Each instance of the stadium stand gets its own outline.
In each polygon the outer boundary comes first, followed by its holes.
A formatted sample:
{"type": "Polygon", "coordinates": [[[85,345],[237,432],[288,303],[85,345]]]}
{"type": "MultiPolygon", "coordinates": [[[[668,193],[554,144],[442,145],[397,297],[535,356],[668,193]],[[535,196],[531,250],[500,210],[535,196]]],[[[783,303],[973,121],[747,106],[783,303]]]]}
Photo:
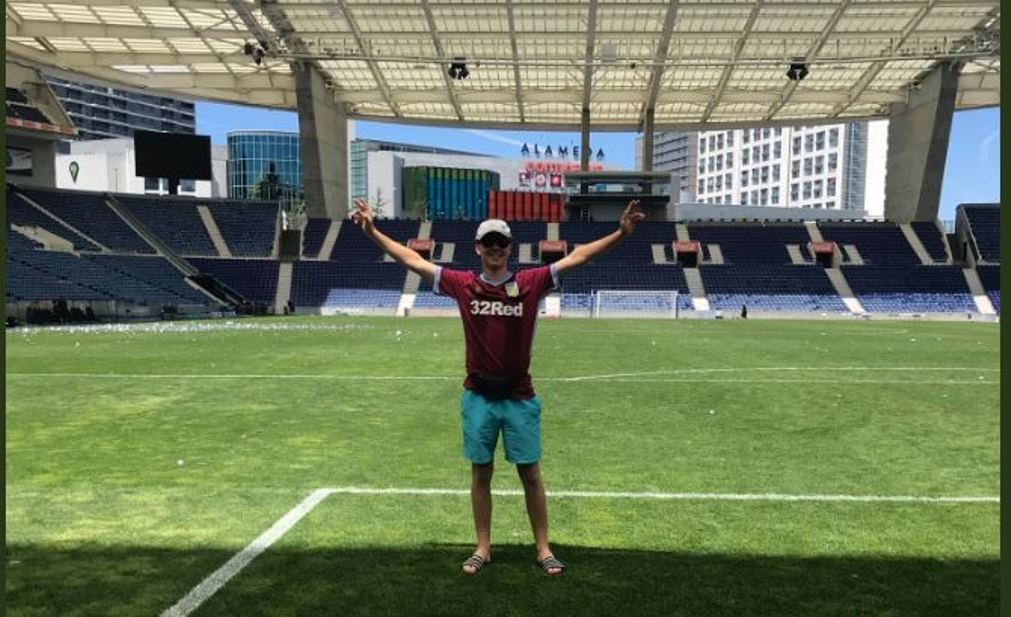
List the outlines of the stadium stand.
{"type": "Polygon", "coordinates": [[[301,261],[294,264],[292,273],[291,298],[297,307],[396,308],[407,272],[397,263],[375,262],[342,263],[322,261],[301,261]]]}
{"type": "Polygon", "coordinates": [[[99,193],[19,188],[19,191],[49,212],[114,251],[148,254],[154,254],[155,250],[117,215],[105,202],[104,194],[99,193]]]}
{"type": "Polygon", "coordinates": [[[911,227],[930,256],[934,261],[943,263],[947,261],[948,257],[945,248],[945,240],[942,231],[935,222],[920,221],[911,223],[911,227]]]}
{"type": "Polygon", "coordinates": [[[313,218],[308,220],[305,228],[303,231],[303,244],[302,255],[306,258],[317,258],[321,249],[331,223],[330,219],[318,218],[313,218]]]}
{"type": "Polygon", "coordinates": [[[22,197],[8,188],[6,192],[6,222],[9,230],[11,224],[30,227],[39,227],[72,243],[75,250],[97,251],[101,248],[24,201],[22,197]]]}
{"type": "Polygon", "coordinates": [[[208,202],[199,204],[208,207],[232,255],[238,257],[269,257],[272,253],[276,235],[278,206],[267,202],[208,202]]]}
{"type": "Polygon", "coordinates": [[[731,265],[703,265],[700,270],[710,305],[714,310],[739,311],[743,305],[750,310],[800,312],[849,312],[822,267],[811,265],[787,265],[755,263],[744,264],[738,263],[731,265]]]}
{"type": "Polygon", "coordinates": [[[1000,215],[999,204],[964,204],[960,206],[964,211],[981,260],[995,263],[1000,262],[1000,215]]]}
{"type": "Polygon", "coordinates": [[[959,266],[871,266],[860,266],[843,266],[843,272],[857,298],[867,312],[912,313],[978,312],[959,266]]]}
{"type": "Polygon", "coordinates": [[[473,248],[478,222],[474,221],[441,221],[433,221],[430,237],[437,245],[436,255],[440,255],[438,245],[444,245],[448,243],[455,243],[452,264],[451,268],[480,269],[480,258],[475,252],[473,248]]]}
{"type": "Polygon", "coordinates": [[[791,263],[786,244],[795,244],[803,246],[805,250],[810,237],[806,228],[799,224],[736,225],[730,224],[688,224],[689,237],[693,240],[705,244],[719,244],[726,263],[755,262],[786,264],[791,263]]]}
{"type": "Polygon", "coordinates": [[[275,299],[279,266],[279,262],[274,260],[254,259],[225,259],[203,258],[189,258],[186,260],[202,273],[211,275],[241,295],[249,302],[273,305],[275,299]]]}
{"type": "Polygon", "coordinates": [[[883,222],[839,223],[825,223],[819,222],[818,227],[825,241],[836,241],[843,255],[843,263],[849,262],[849,258],[841,245],[850,244],[856,246],[866,265],[913,265],[920,264],[920,260],[899,227],[895,223],[883,222]]]}
{"type": "Polygon", "coordinates": [[[197,203],[191,200],[175,199],[160,197],[145,197],[133,195],[117,195],[117,199],[152,232],[168,245],[171,249],[184,256],[217,256],[218,253],[197,210],[197,203]]]}
{"type": "Polygon", "coordinates": [[[1000,309],[1000,265],[977,265],[976,271],[985,290],[994,307],[999,313],[1000,309]]]}
{"type": "MultiPolygon", "coordinates": [[[[330,257],[331,261],[370,262],[383,261],[382,251],[354,224],[342,225],[330,257]]],[[[417,237],[420,226],[420,222],[416,220],[379,219],[375,223],[378,229],[385,234],[400,243],[406,243],[409,239],[417,237]]]]}

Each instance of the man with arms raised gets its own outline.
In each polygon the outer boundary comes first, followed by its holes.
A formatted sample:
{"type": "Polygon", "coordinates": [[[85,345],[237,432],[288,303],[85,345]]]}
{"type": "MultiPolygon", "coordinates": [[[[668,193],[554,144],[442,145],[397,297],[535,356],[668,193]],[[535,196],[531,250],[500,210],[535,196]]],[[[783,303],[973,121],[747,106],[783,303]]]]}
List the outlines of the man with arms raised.
{"type": "Polygon", "coordinates": [[[617,231],[578,248],[552,265],[512,273],[507,270],[513,242],[507,222],[493,218],[479,224],[473,248],[481,258],[482,271],[478,273],[441,268],[425,260],[418,253],[384,235],[374,226],[372,210],[366,201],[358,199],[351,218],[386,254],[433,285],[433,292],[450,296],[457,302],[464,326],[467,374],[461,403],[464,454],[472,464],[471,500],[477,539],[475,553],[463,563],[463,573],[476,575],[491,558],[491,482],[493,471],[494,451],[501,431],[507,461],[516,465],[523,486],[527,511],[534,533],[537,563],[547,575],[560,575],[566,566],[552,554],[548,539],[548,521],[545,491],[540,468],[540,399],[535,395],[528,370],[539,301],[550,291],[559,287],[559,278],[569,270],[598,257],[632,233],[645,215],[638,210],[638,201],[631,201],[621,215],[617,231]]]}

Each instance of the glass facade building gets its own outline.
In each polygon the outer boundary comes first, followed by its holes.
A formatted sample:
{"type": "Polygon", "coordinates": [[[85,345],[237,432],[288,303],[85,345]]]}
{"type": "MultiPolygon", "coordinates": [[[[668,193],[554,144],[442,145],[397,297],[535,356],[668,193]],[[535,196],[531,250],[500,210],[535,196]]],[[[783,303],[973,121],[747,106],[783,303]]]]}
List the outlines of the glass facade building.
{"type": "Polygon", "coordinates": [[[484,156],[484,155],[429,146],[424,146],[366,139],[354,139],[350,145],[350,173],[351,199],[368,198],[369,193],[368,174],[368,153],[375,151],[385,151],[411,153],[450,154],[477,156],[484,156]]]}
{"type": "Polygon", "coordinates": [[[194,103],[168,97],[137,93],[110,87],[73,82],[49,76],[48,84],[77,128],[79,140],[107,139],[121,137],[131,137],[136,129],[172,133],[193,134],[195,130],[194,103]]]}
{"type": "Polygon", "coordinates": [[[240,199],[258,199],[289,202],[301,200],[304,195],[299,134],[292,132],[258,131],[240,131],[227,134],[228,159],[227,170],[227,193],[229,198],[240,199]]]}

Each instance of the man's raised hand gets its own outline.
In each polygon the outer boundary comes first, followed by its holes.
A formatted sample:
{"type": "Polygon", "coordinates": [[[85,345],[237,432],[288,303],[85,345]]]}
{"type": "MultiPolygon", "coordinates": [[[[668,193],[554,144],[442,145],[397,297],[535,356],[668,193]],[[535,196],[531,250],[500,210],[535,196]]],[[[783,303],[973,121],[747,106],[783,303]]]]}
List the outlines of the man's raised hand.
{"type": "Polygon", "coordinates": [[[620,216],[619,220],[621,235],[627,235],[634,232],[640,222],[645,219],[645,214],[638,209],[639,200],[631,200],[620,216]]]}
{"type": "Polygon", "coordinates": [[[351,211],[351,218],[353,222],[367,232],[373,230],[373,212],[366,199],[359,198],[354,201],[355,208],[351,211]]]}

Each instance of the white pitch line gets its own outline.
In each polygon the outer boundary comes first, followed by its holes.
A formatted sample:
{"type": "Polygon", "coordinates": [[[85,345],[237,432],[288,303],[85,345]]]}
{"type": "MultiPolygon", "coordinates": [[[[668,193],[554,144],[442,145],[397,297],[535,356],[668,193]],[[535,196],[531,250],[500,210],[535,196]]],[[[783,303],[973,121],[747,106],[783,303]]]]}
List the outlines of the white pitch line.
{"type": "MultiPolygon", "coordinates": [[[[850,495],[816,494],[809,495],[766,493],[754,494],[671,492],[612,492],[559,490],[546,492],[548,497],[563,498],[634,499],[647,500],[749,501],[782,502],[827,502],[886,503],[1000,503],[1000,498],[996,496],[921,496],[899,495],[850,495]]],[[[426,496],[469,496],[471,491],[463,489],[421,488],[374,488],[349,486],[323,489],[333,494],[426,496]]],[[[507,496],[523,496],[522,490],[493,490],[494,495],[507,496]]]]}
{"type": "Polygon", "coordinates": [[[173,606],[162,613],[160,617],[185,617],[195,610],[254,559],[280,538],[332,492],[323,488],[312,493],[275,523],[266,531],[254,540],[244,549],[207,577],[178,602],[173,606]]]}
{"type": "MultiPolygon", "coordinates": [[[[160,617],[186,617],[200,606],[257,557],[279,539],[322,501],[332,494],[387,496],[470,496],[470,490],[438,488],[377,488],[346,486],[317,489],[281,518],[275,524],[217,570],[208,576],[177,603],[162,613],[160,617]]],[[[952,496],[789,494],[767,493],[755,494],[671,492],[624,492],[559,490],[547,492],[547,496],[555,498],[707,501],[854,503],[978,504],[1000,504],[1000,498],[996,496],[952,496]]],[[[493,490],[496,496],[524,496],[523,490],[493,490]]]]}
{"type": "MultiPolygon", "coordinates": [[[[116,373],[31,372],[21,373],[7,373],[7,377],[16,377],[138,379],[309,379],[352,381],[458,381],[462,379],[462,375],[368,375],[279,373],[263,374],[220,374],[146,373],[128,374],[116,373]]],[[[886,371],[909,372],[929,371],[974,372],[997,372],[997,368],[947,367],[864,367],[843,366],[839,367],[729,367],[663,370],[639,372],[603,374],[565,377],[538,377],[537,381],[550,382],[613,381],[618,382],[624,378],[643,382],[646,377],[754,372],[785,372],[816,371],[823,374],[827,372],[879,372],[886,371]]],[[[841,380],[837,379],[803,380],[777,378],[759,379],[724,379],[683,377],[669,381],[730,383],[737,381],[744,383],[792,383],[796,381],[839,384],[856,383],[873,383],[890,384],[894,383],[954,385],[984,383],[999,383],[994,381],[945,380],[841,380]]]]}

